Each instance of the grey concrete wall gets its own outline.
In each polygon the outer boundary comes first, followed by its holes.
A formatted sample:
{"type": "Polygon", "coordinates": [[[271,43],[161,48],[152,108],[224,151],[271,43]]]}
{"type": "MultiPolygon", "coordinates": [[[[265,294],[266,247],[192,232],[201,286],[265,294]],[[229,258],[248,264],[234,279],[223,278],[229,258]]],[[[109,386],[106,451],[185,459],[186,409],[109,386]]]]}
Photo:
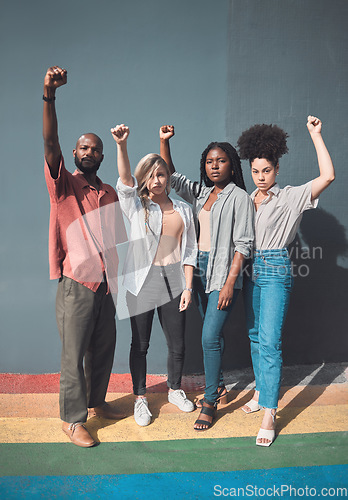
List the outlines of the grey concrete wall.
{"type": "MultiPolygon", "coordinates": [[[[347,5],[346,1],[298,0],[218,0],[159,0],[99,1],[82,0],[53,2],[19,0],[5,5],[2,11],[1,101],[2,177],[1,212],[1,270],[0,301],[1,312],[0,372],[40,373],[59,371],[60,344],[56,327],[54,307],[56,283],[48,280],[48,225],[49,203],[43,176],[43,152],[41,132],[42,84],[46,68],[55,64],[68,68],[68,85],[56,92],[60,140],[67,166],[73,171],[72,152],[77,136],[86,131],[94,131],[104,139],[105,159],[100,172],[103,181],[116,183],[115,147],[108,130],[116,123],[125,122],[132,128],[129,142],[130,158],[133,165],[146,153],[158,150],[158,127],[164,123],[173,123],[177,129],[172,148],[177,169],[198,179],[200,153],[211,140],[229,140],[234,144],[242,130],[256,122],[277,123],[290,133],[290,154],[282,161],[280,183],[298,184],[312,178],[317,172],[315,156],[305,125],[307,113],[319,114],[324,123],[324,135],[338,171],[338,180],[322,197],[319,210],[304,217],[298,245],[323,246],[323,260],[310,259],[310,277],[297,280],[285,333],[285,360],[290,363],[341,360],[345,357],[347,284],[346,235],[347,208],[344,195],[346,175],[345,161],[347,150],[347,54],[347,5]]],[[[242,367],[250,363],[241,300],[226,330],[225,368],[242,367]]],[[[186,373],[202,371],[198,312],[192,307],[188,317],[186,373]]],[[[149,373],[166,372],[165,342],[156,319],[149,356],[149,373]]],[[[114,371],[127,373],[130,332],[128,320],[118,321],[118,341],[114,371]]],[[[248,168],[245,164],[245,177],[251,190],[248,168]]]]}
{"type": "MultiPolygon", "coordinates": [[[[348,283],[347,236],[348,210],[345,192],[348,179],[346,166],[348,143],[347,103],[348,81],[348,36],[347,32],[348,4],[345,0],[318,0],[302,2],[295,0],[231,0],[230,5],[227,114],[226,124],[227,136],[234,144],[241,131],[256,123],[275,123],[289,132],[289,154],[281,159],[278,181],[281,186],[305,183],[318,175],[316,154],[306,127],[306,118],[309,113],[318,116],[323,120],[323,137],[332,156],[337,172],[337,180],[320,198],[319,208],[305,213],[300,228],[300,232],[291,249],[294,266],[295,282],[284,332],[284,360],[285,364],[343,361],[347,359],[348,347],[347,311],[348,283]]],[[[249,165],[243,161],[244,174],[249,193],[253,188],[249,165]]],[[[242,343],[242,324],[237,335],[242,343]]],[[[242,364],[246,361],[238,357],[242,364]]]]}

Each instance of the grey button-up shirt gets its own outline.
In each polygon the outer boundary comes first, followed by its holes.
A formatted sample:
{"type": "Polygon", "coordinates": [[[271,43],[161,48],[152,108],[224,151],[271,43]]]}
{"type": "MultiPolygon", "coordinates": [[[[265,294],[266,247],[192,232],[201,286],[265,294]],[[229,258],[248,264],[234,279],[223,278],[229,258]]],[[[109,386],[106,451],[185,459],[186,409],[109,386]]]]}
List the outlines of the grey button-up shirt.
{"type": "MultiPolygon", "coordinates": [[[[277,183],[268,190],[268,197],[260,204],[255,216],[255,248],[259,250],[272,249],[280,249],[285,247],[291,243],[294,239],[300,224],[304,211],[311,209],[316,208],[318,204],[318,199],[311,201],[311,192],[312,180],[304,185],[296,186],[287,186],[281,189],[277,183]]],[[[257,188],[250,196],[253,201],[258,190],[257,188]]]]}
{"type": "MultiPolygon", "coordinates": [[[[221,290],[225,283],[230,270],[235,251],[241,252],[247,259],[250,255],[254,237],[253,223],[254,211],[251,200],[246,192],[230,182],[219,194],[211,209],[210,223],[211,245],[207,270],[207,283],[206,292],[208,293],[214,290],[221,290]]],[[[199,234],[199,225],[198,216],[200,211],[208,199],[213,187],[202,187],[201,192],[197,196],[198,183],[191,181],[184,176],[176,172],[171,177],[171,185],[177,194],[192,205],[194,219],[197,235],[199,234]]],[[[242,275],[240,274],[235,283],[236,290],[242,288],[242,275]]]]}

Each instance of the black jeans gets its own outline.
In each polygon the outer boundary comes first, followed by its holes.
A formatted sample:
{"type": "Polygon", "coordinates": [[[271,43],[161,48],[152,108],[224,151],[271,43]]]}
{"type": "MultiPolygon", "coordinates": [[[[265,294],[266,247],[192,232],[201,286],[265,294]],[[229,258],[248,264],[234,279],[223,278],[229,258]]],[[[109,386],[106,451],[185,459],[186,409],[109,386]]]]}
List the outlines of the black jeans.
{"type": "Polygon", "coordinates": [[[135,395],[144,395],[146,391],[146,373],[147,367],[146,358],[149,345],[153,320],[155,309],[157,309],[159,320],[166,338],[168,348],[167,367],[168,375],[167,386],[174,390],[180,388],[184,360],[185,348],[184,336],[185,332],[185,311],[179,313],[179,308],[182,286],[180,278],[181,274],[180,263],[161,268],[153,265],[139,294],[135,296],[128,291],[127,296],[127,303],[130,315],[132,334],[132,340],[130,354],[130,368],[133,385],[133,391],[135,395]]]}

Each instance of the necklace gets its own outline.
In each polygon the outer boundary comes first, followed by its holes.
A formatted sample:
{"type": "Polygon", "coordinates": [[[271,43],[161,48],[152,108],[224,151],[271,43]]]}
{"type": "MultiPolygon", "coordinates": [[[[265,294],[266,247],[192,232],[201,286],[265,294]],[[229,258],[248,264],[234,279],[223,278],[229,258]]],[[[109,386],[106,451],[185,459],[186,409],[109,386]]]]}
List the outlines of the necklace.
{"type": "MultiPolygon", "coordinates": [[[[170,199],[167,199],[164,205],[163,206],[163,207],[160,206],[162,213],[164,213],[167,205],[170,205],[172,203],[170,199]]],[[[172,213],[171,211],[170,213],[172,213]]],[[[174,209],[173,210],[174,212],[174,209]]]]}
{"type": "Polygon", "coordinates": [[[256,201],[256,197],[254,198],[254,202],[255,204],[259,204],[263,202],[267,197],[266,195],[265,197],[260,200],[262,201],[256,201]]]}
{"type": "Polygon", "coordinates": [[[263,194],[259,191],[258,192],[255,196],[254,199],[254,203],[255,205],[259,205],[268,197],[266,194],[266,196],[262,195],[263,194]],[[260,192],[262,197],[263,196],[264,197],[260,200],[262,201],[256,201],[256,199],[260,194],[260,192]]]}

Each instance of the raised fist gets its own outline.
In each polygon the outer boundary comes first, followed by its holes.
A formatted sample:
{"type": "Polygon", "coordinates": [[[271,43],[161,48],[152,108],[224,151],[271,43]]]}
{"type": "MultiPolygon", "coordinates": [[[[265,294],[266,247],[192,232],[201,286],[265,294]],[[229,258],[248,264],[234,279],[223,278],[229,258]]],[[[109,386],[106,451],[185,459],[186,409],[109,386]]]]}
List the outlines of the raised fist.
{"type": "Polygon", "coordinates": [[[160,140],[168,140],[172,137],[173,137],[175,133],[174,130],[174,126],[172,125],[165,125],[160,127],[159,136],[160,134],[160,140]]]}
{"type": "Polygon", "coordinates": [[[321,133],[322,123],[319,118],[310,115],[307,119],[307,127],[309,132],[312,133],[321,133]]]}
{"type": "Polygon", "coordinates": [[[67,83],[67,70],[61,68],[57,66],[53,66],[48,69],[45,76],[44,82],[44,86],[49,88],[53,88],[55,89],[67,83]]]}
{"type": "Polygon", "coordinates": [[[121,144],[125,142],[126,142],[130,132],[129,127],[123,124],[121,124],[111,128],[111,132],[113,137],[117,144],[121,144]]]}

